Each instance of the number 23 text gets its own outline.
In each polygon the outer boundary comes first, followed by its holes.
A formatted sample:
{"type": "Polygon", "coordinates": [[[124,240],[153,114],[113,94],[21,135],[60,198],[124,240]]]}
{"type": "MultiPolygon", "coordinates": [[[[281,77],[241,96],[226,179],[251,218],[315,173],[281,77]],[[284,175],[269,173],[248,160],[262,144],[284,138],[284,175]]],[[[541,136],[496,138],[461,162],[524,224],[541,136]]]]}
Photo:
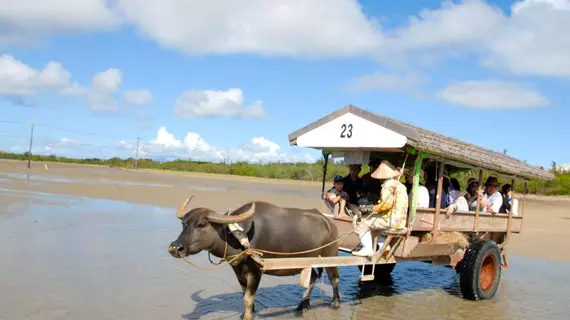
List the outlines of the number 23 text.
{"type": "Polygon", "coordinates": [[[342,124],[341,127],[341,131],[340,138],[350,138],[352,137],[352,133],[353,125],[351,124],[342,124]]]}

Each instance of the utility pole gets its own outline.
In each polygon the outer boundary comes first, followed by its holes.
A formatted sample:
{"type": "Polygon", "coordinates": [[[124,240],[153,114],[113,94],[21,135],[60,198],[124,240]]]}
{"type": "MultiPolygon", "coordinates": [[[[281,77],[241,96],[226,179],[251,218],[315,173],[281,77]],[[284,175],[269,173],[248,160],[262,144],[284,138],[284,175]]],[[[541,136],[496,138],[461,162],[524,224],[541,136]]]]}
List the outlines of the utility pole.
{"type": "Polygon", "coordinates": [[[32,168],[31,167],[31,160],[32,150],[33,138],[34,124],[32,121],[31,126],[31,130],[29,146],[28,157],[28,169],[32,168]]]}
{"type": "Polygon", "coordinates": [[[139,144],[140,138],[138,137],[137,136],[136,152],[135,165],[135,169],[138,169],[138,165],[139,149],[139,144]]]}

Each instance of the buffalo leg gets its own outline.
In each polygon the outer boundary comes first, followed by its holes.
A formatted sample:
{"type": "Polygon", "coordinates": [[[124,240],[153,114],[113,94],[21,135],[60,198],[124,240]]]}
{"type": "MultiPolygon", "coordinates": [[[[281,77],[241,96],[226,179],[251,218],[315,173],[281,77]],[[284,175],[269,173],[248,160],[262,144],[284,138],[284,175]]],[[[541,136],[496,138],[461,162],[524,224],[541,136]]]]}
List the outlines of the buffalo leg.
{"type": "MultiPolygon", "coordinates": [[[[242,297],[245,297],[245,295],[247,287],[247,281],[246,277],[242,276],[241,276],[236,273],[236,275],[240,284],[242,288],[242,297]]],[[[252,311],[255,315],[255,302],[252,307],[252,311]]]]}
{"type": "Polygon", "coordinates": [[[261,280],[261,274],[257,272],[250,272],[245,275],[247,281],[244,292],[244,312],[241,319],[248,320],[254,320],[254,310],[255,295],[261,280]]]}
{"type": "Polygon", "coordinates": [[[330,282],[333,288],[333,300],[329,307],[333,309],[338,309],[340,306],[339,282],[339,275],[338,268],[336,267],[328,267],[330,268],[326,268],[327,274],[330,282]]]}
{"type": "Polygon", "coordinates": [[[303,312],[309,309],[310,305],[310,296],[315,283],[317,279],[322,273],[322,268],[319,268],[319,274],[316,273],[314,269],[311,269],[311,276],[309,286],[306,290],[300,303],[297,308],[297,312],[303,312]]]}

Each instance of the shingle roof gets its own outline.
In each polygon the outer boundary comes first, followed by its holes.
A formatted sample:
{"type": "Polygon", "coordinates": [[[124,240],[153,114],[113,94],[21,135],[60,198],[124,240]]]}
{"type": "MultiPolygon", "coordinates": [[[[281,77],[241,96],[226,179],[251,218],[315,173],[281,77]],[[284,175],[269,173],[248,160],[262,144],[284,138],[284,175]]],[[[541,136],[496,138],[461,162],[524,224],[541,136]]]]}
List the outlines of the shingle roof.
{"type": "Polygon", "coordinates": [[[385,128],[389,129],[407,137],[409,145],[417,149],[436,155],[466,163],[486,169],[530,179],[534,178],[544,180],[554,179],[554,175],[548,171],[531,165],[502,153],[497,152],[474,145],[415,126],[371,112],[366,111],[351,105],[347,106],[332,113],[290,134],[289,139],[291,145],[295,145],[298,137],[323,125],[347,113],[350,113],[365,119],[385,128]]]}

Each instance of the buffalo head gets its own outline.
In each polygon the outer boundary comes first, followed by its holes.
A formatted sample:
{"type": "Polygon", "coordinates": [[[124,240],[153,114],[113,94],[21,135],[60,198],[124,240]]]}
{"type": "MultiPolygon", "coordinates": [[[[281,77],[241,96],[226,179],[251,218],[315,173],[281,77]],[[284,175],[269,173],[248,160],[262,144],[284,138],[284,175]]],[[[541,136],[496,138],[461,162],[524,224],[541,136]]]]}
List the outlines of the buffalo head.
{"type": "Polygon", "coordinates": [[[219,214],[210,209],[201,207],[188,210],[188,203],[192,200],[193,196],[185,200],[179,208],[177,212],[177,216],[182,222],[183,229],[178,238],[169,245],[168,251],[171,255],[177,258],[196,254],[203,250],[208,250],[214,246],[217,241],[223,241],[218,232],[220,225],[224,225],[242,222],[252,217],[255,211],[255,204],[253,203],[247,211],[237,215],[231,215],[227,210],[225,214],[219,214]]]}

